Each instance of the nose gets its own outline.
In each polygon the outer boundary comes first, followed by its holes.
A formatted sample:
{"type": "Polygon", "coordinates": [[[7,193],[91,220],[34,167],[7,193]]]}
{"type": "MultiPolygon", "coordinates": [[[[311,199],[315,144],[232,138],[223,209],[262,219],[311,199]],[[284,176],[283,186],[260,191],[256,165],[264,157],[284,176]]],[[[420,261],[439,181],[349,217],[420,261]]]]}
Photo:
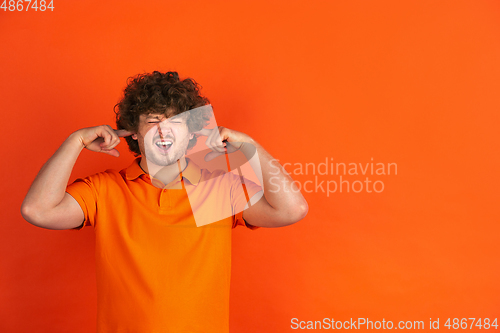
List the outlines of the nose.
{"type": "Polygon", "coordinates": [[[158,127],[158,131],[161,139],[165,138],[163,136],[163,135],[160,124],[159,122],[157,126],[158,127]]]}
{"type": "Polygon", "coordinates": [[[171,126],[168,121],[163,121],[157,124],[157,126],[158,132],[161,139],[163,139],[167,137],[173,137],[172,135],[171,126]]]}

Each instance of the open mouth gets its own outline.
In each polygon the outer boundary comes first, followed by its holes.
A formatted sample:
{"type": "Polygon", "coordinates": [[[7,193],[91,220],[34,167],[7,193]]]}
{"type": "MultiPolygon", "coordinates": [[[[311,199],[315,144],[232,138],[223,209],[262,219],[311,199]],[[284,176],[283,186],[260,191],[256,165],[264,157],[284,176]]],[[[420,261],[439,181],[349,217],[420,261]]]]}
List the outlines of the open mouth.
{"type": "Polygon", "coordinates": [[[159,140],[155,142],[155,144],[159,150],[160,152],[164,153],[168,152],[170,148],[173,144],[173,142],[169,140],[159,140]]]}

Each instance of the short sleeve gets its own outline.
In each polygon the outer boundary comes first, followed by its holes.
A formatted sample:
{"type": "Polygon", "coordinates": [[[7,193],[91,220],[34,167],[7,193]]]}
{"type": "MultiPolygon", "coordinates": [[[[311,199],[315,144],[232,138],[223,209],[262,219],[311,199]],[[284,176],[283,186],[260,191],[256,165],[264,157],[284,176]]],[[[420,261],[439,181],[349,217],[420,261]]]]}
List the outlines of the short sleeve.
{"type": "Polygon", "coordinates": [[[246,178],[237,176],[234,181],[233,184],[231,199],[233,208],[234,216],[233,224],[232,229],[240,225],[245,226],[253,231],[261,227],[251,225],[246,222],[243,218],[243,212],[247,205],[250,200],[250,204],[258,201],[262,195],[262,187],[254,182],[246,178]]]}
{"type": "Polygon", "coordinates": [[[84,178],[80,178],[76,179],[73,183],[67,186],[66,191],[68,193],[77,201],[81,208],[84,214],[85,218],[83,224],[77,227],[70,230],[80,230],[87,226],[95,227],[95,223],[97,211],[97,206],[99,182],[99,174],[94,175],[84,178]]]}

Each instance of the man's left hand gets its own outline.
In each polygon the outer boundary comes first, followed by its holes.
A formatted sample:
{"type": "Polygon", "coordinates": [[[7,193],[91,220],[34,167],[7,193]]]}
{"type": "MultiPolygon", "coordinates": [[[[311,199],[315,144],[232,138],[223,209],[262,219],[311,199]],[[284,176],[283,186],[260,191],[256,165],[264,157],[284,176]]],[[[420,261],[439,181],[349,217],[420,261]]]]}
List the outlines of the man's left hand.
{"type": "Polygon", "coordinates": [[[205,156],[205,160],[209,161],[218,156],[225,154],[226,150],[229,154],[238,150],[246,143],[250,142],[252,139],[247,134],[226,128],[222,126],[218,126],[211,129],[203,129],[194,133],[199,135],[208,136],[205,143],[212,151],[205,156]]]}

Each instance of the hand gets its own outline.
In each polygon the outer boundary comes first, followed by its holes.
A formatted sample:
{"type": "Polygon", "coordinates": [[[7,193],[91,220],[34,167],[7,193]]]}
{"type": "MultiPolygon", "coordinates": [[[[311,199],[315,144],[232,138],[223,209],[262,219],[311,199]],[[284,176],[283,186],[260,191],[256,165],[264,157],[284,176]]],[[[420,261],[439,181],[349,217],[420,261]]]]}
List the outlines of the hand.
{"type": "Polygon", "coordinates": [[[210,129],[203,129],[193,133],[208,137],[207,138],[205,144],[214,151],[208,153],[205,157],[205,161],[209,161],[221,155],[224,155],[227,150],[228,153],[232,153],[240,149],[243,145],[245,143],[250,141],[250,137],[244,133],[233,130],[220,126],[210,129]]]}
{"type": "Polygon", "coordinates": [[[115,148],[120,142],[120,137],[124,137],[132,135],[134,133],[124,130],[114,130],[110,125],[102,125],[100,126],[85,128],[79,130],[73,133],[81,143],[83,147],[95,152],[100,152],[108,154],[112,156],[119,157],[119,153],[115,148]]]}

